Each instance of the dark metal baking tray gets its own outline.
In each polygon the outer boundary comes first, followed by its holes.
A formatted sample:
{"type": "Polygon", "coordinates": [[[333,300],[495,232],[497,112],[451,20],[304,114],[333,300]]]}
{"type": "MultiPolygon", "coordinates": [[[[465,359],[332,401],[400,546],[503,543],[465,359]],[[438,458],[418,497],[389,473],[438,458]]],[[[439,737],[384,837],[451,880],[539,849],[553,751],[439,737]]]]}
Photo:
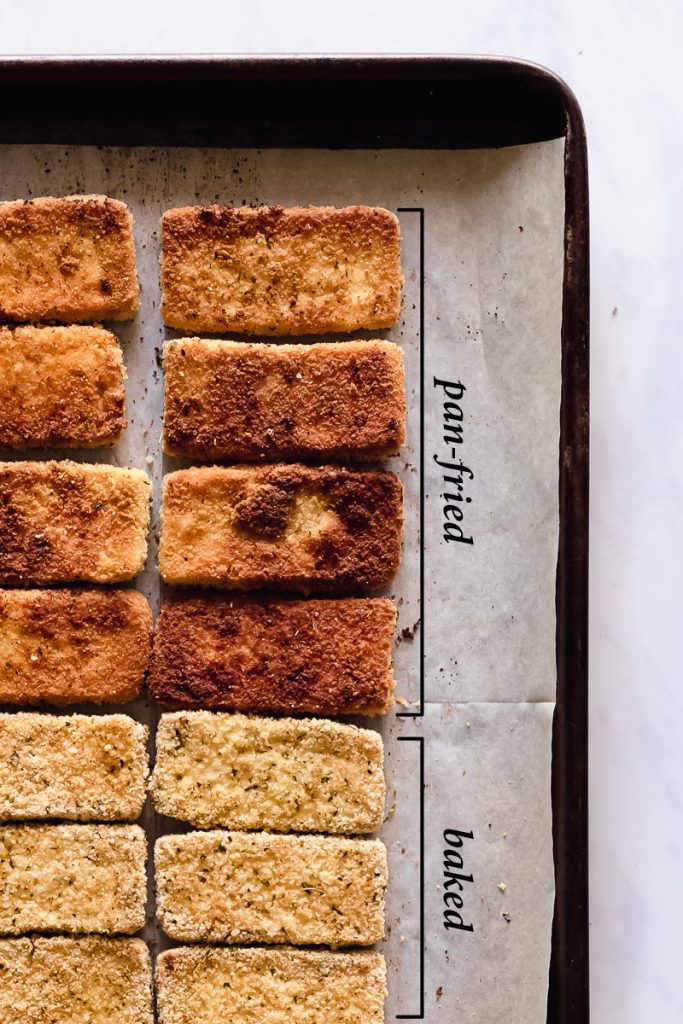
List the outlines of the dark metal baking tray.
{"type": "Polygon", "coordinates": [[[559,464],[560,533],[556,591],[558,690],[554,727],[552,785],[556,897],[548,1005],[548,1024],[586,1024],[589,1019],[588,940],[587,712],[589,311],[588,194],[585,131],[578,103],[566,84],[546,69],[523,61],[494,57],[215,57],[23,58],[0,60],[0,78],[4,100],[0,114],[0,143],[367,148],[456,148],[499,147],[565,137],[565,246],[562,337],[562,386],[559,464]]]}

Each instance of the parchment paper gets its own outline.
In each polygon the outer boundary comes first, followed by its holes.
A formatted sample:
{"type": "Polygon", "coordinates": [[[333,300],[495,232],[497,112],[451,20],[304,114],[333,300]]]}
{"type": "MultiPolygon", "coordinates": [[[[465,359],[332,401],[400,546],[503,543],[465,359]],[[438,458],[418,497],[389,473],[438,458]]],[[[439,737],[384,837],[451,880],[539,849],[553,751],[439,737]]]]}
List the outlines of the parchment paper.
{"type": "MultiPolygon", "coordinates": [[[[387,820],[380,834],[388,846],[390,867],[385,950],[390,968],[386,1018],[420,1012],[419,743],[407,737],[423,738],[425,774],[424,839],[425,1019],[541,1024],[545,1019],[553,896],[550,778],[551,725],[555,690],[555,609],[564,184],[562,140],[505,150],[472,152],[143,149],[41,146],[2,147],[2,199],[99,191],[126,201],[134,213],[143,306],[133,323],[115,325],[128,370],[128,430],[115,450],[83,453],[61,452],[56,455],[144,468],[154,480],[155,497],[148,567],[136,582],[157,610],[161,594],[156,567],[161,474],[184,464],[160,455],[162,380],[160,350],[165,334],[158,308],[159,215],[170,206],[197,203],[369,204],[424,211],[425,277],[424,340],[425,466],[424,608],[420,603],[420,279],[419,212],[401,212],[405,298],[402,322],[384,335],[404,347],[409,401],[408,444],[392,465],[405,485],[406,511],[403,565],[391,592],[400,607],[395,659],[399,711],[417,711],[420,682],[420,630],[424,630],[426,717],[369,721],[384,734],[389,797],[387,820]],[[460,892],[462,928],[445,926],[444,910],[457,910],[443,895],[460,892]],[[472,882],[444,876],[444,849],[452,872],[458,854],[472,882]],[[462,426],[462,441],[445,443],[444,422],[462,426]],[[461,527],[463,540],[446,540],[445,521],[461,527]],[[462,519],[444,518],[447,503],[462,510],[462,519]],[[461,462],[460,471],[436,463],[461,462]]],[[[143,820],[150,838],[184,826],[159,819],[147,807],[143,820]]],[[[154,729],[159,711],[141,701],[128,709],[154,729]]],[[[147,937],[153,949],[169,944],[154,927],[151,888],[147,937]]],[[[31,458],[56,457],[49,451],[29,453],[31,458]]]]}

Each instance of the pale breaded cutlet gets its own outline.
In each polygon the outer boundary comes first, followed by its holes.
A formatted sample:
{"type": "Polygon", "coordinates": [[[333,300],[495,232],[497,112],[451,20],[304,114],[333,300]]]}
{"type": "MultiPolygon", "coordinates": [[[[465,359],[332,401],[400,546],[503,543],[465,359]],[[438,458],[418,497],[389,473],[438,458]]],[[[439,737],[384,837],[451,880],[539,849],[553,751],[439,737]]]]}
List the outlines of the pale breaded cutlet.
{"type": "Polygon", "coordinates": [[[0,715],[0,822],[59,818],[77,821],[131,821],[140,816],[146,796],[148,727],[125,715],[87,716],[83,715],[61,716],[49,714],[18,712],[0,715]]]}
{"type": "Polygon", "coordinates": [[[145,920],[146,886],[145,862],[147,849],[145,832],[137,825],[50,824],[46,825],[0,825],[0,935],[16,935],[35,931],[44,932],[131,934],[143,927],[145,920]]]}
{"type": "Polygon", "coordinates": [[[232,944],[255,943],[305,945],[358,946],[372,945],[384,936],[384,893],[387,877],[386,849],[380,841],[332,837],[282,835],[260,832],[212,831],[163,836],[156,841],[155,858],[158,921],[168,936],[181,941],[217,941],[232,944]]]}
{"type": "Polygon", "coordinates": [[[48,704],[62,706],[81,703],[120,704],[135,700],[140,694],[149,662],[152,628],[151,609],[145,597],[138,591],[92,587],[36,590],[0,589],[0,704],[25,705],[48,704]]]}
{"type": "Polygon", "coordinates": [[[76,195],[62,198],[48,197],[0,203],[0,323],[52,320],[64,322],[126,320],[131,319],[139,306],[139,289],[136,268],[132,217],[125,203],[100,195],[76,195]]]}
{"type": "Polygon", "coordinates": [[[406,412],[403,355],[398,345],[378,340],[300,345],[271,345],[193,338],[165,343],[164,449],[167,453],[205,460],[262,461],[310,459],[357,460],[385,459],[398,453],[404,440],[406,412]]]}
{"type": "Polygon", "coordinates": [[[155,964],[159,1024],[255,1024],[281,1024],[284,1020],[294,1024],[383,1024],[386,993],[386,964],[383,956],[375,951],[336,952],[302,949],[179,947],[162,953],[155,964]]]}
{"type": "Polygon", "coordinates": [[[397,572],[400,560],[402,521],[402,487],[397,475],[381,470],[352,471],[345,468],[276,464],[267,466],[201,467],[179,471],[165,476],[162,503],[162,528],[159,559],[160,571],[167,583],[223,587],[242,590],[269,588],[304,592],[374,590],[387,585],[397,572]]]}
{"type": "MultiPolygon", "coordinates": [[[[156,763],[149,787],[157,813],[185,821],[201,829],[223,827],[234,830],[258,830],[346,834],[371,833],[381,825],[384,812],[385,789],[382,737],[374,731],[320,719],[265,718],[203,711],[182,711],[161,715],[156,738],[156,763]]],[[[0,753],[2,746],[0,720],[0,753]]]]}
{"type": "Polygon", "coordinates": [[[151,484],[146,474],[139,470],[105,465],[82,464],[66,461],[0,463],[0,585],[25,585],[80,581],[106,583],[132,579],[143,568],[147,550],[147,532],[150,512],[151,484]]]}
{"type": "Polygon", "coordinates": [[[139,939],[86,936],[77,938],[32,936],[28,938],[0,940],[0,1020],[5,1024],[153,1024],[151,959],[146,944],[139,939]]]}
{"type": "Polygon", "coordinates": [[[170,209],[162,217],[162,311],[166,325],[183,330],[285,336],[380,329],[394,326],[400,314],[403,279],[400,260],[400,227],[397,217],[386,209],[358,206],[337,209],[332,207],[293,207],[230,208],[215,205],[170,209]]]}
{"type": "Polygon", "coordinates": [[[86,448],[114,445],[126,427],[124,380],[126,376],[121,349],[114,335],[99,327],[72,325],[67,327],[34,327],[0,328],[0,447],[21,448],[40,446],[82,447],[86,448]]]}
{"type": "MultiPolygon", "coordinates": [[[[385,713],[391,707],[394,688],[391,659],[391,647],[397,612],[392,602],[384,598],[358,598],[254,601],[240,596],[190,593],[165,600],[156,623],[148,687],[149,693],[158,702],[172,708],[336,715],[349,714],[375,715],[385,713]]],[[[2,637],[0,625],[0,680],[2,671],[2,637]]]]}

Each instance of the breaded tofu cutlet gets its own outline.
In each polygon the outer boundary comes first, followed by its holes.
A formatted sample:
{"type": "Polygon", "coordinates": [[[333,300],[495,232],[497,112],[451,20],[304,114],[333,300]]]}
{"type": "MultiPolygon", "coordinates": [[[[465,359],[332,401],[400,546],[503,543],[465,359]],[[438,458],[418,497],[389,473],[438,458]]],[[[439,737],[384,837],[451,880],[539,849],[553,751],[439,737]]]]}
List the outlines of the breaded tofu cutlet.
{"type": "Polygon", "coordinates": [[[153,1024],[151,959],[146,944],[139,939],[86,936],[77,938],[33,936],[29,938],[0,940],[0,1020],[5,1024],[153,1024]]]}
{"type": "Polygon", "coordinates": [[[123,202],[100,195],[78,195],[62,198],[46,197],[0,203],[0,323],[51,320],[64,322],[122,320],[130,319],[138,309],[139,295],[131,214],[123,202]]]}
{"type": "Polygon", "coordinates": [[[384,936],[384,893],[387,876],[386,849],[380,841],[329,837],[214,831],[163,836],[156,841],[155,856],[158,919],[162,928],[171,938],[183,941],[217,941],[232,944],[252,943],[341,946],[372,945],[384,936]]]}
{"type": "Polygon", "coordinates": [[[48,714],[20,713],[0,714],[0,821],[60,818],[81,821],[124,821],[139,818],[145,800],[148,769],[147,744],[148,728],[126,715],[87,716],[83,715],[61,716],[48,714]]]}
{"type": "Polygon", "coordinates": [[[162,217],[162,311],[166,325],[183,330],[283,336],[388,328],[397,322],[401,308],[400,226],[397,217],[386,209],[358,206],[337,209],[332,207],[293,207],[234,208],[213,206],[170,209],[162,217]]]}
{"type": "Polygon", "coordinates": [[[259,461],[322,459],[332,460],[383,459],[398,453],[404,440],[406,411],[402,349],[391,343],[377,340],[305,345],[269,345],[195,338],[168,341],[165,346],[164,448],[167,453],[206,460],[259,461]]]}
{"type": "Polygon", "coordinates": [[[268,466],[204,467],[179,471],[165,476],[162,503],[162,528],[159,559],[160,572],[167,583],[213,586],[245,590],[268,587],[302,592],[372,590],[388,585],[399,567],[402,525],[402,486],[396,474],[378,470],[351,471],[340,467],[315,467],[293,464],[276,464],[268,466]]]}
{"type": "Polygon", "coordinates": [[[149,662],[152,627],[151,609],[145,597],[137,591],[91,587],[35,590],[0,589],[0,703],[19,705],[49,704],[63,706],[80,703],[121,704],[135,700],[140,694],[149,662]]]}
{"type": "Polygon", "coordinates": [[[182,711],[161,715],[156,738],[156,762],[150,788],[157,813],[186,821],[199,828],[225,827],[231,829],[356,834],[373,832],[383,820],[385,791],[382,739],[378,732],[320,719],[273,719],[199,711],[182,711]]]}
{"type": "Polygon", "coordinates": [[[157,1000],[160,1024],[254,1024],[282,1024],[285,1020],[292,1024],[382,1024],[384,1000],[386,996],[386,964],[382,955],[373,951],[337,952],[292,949],[179,947],[162,953],[156,963],[157,1000]]]}
{"type": "Polygon", "coordinates": [[[0,463],[0,585],[44,584],[75,581],[116,582],[132,579],[142,568],[146,557],[151,493],[150,479],[140,470],[102,465],[82,464],[66,461],[0,463]]]}
{"type": "Polygon", "coordinates": [[[124,384],[125,372],[121,349],[114,335],[99,327],[73,325],[66,327],[34,327],[0,328],[0,447],[19,449],[40,446],[87,448],[114,445],[126,426],[124,411],[125,395],[124,384]]]}
{"type": "MultiPolygon", "coordinates": [[[[394,685],[391,663],[391,644],[396,621],[396,607],[386,598],[359,598],[255,601],[239,596],[212,594],[190,594],[173,597],[164,602],[156,624],[148,689],[153,698],[167,707],[178,708],[293,713],[376,715],[385,713],[391,705],[394,685]]],[[[0,679],[2,671],[2,596],[0,592],[0,679]]]]}
{"type": "Polygon", "coordinates": [[[70,824],[66,825],[0,825],[0,935],[16,935],[35,931],[77,933],[130,934],[143,927],[145,919],[146,885],[146,836],[137,825],[92,825],[70,824]]]}

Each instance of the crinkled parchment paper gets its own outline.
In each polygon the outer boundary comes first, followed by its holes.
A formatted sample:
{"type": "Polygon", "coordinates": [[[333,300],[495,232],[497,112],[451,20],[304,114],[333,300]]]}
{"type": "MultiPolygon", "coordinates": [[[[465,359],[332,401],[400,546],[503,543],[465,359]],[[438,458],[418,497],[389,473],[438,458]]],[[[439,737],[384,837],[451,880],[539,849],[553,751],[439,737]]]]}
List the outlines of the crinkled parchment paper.
{"type": "MultiPolygon", "coordinates": [[[[155,483],[155,500],[148,566],[136,583],[158,608],[160,592],[156,564],[161,474],[181,464],[160,455],[162,376],[159,356],[164,333],[158,308],[159,215],[169,206],[197,203],[367,204],[424,211],[424,608],[420,602],[420,213],[401,212],[405,298],[403,321],[384,335],[404,347],[410,410],[408,444],[392,466],[403,478],[406,494],[404,561],[392,591],[400,613],[395,655],[399,711],[418,711],[421,639],[425,654],[425,717],[388,717],[378,724],[386,741],[389,811],[382,835],[389,849],[390,872],[385,949],[389,964],[387,1019],[420,1011],[420,744],[399,737],[422,738],[425,770],[424,839],[425,1019],[455,1022],[538,1024],[545,1021],[553,894],[550,788],[550,751],[555,679],[555,605],[564,190],[562,140],[516,148],[472,152],[143,149],[42,146],[2,147],[1,198],[100,192],[125,200],[134,212],[142,297],[141,311],[131,324],[115,325],[128,369],[128,429],[117,448],[75,457],[146,468],[155,483]]],[[[183,826],[154,818],[149,807],[144,814],[150,836],[183,826]]],[[[130,710],[153,727],[159,712],[140,701],[130,710]]],[[[167,944],[154,928],[152,899],[147,937],[154,946],[167,944]]]]}

